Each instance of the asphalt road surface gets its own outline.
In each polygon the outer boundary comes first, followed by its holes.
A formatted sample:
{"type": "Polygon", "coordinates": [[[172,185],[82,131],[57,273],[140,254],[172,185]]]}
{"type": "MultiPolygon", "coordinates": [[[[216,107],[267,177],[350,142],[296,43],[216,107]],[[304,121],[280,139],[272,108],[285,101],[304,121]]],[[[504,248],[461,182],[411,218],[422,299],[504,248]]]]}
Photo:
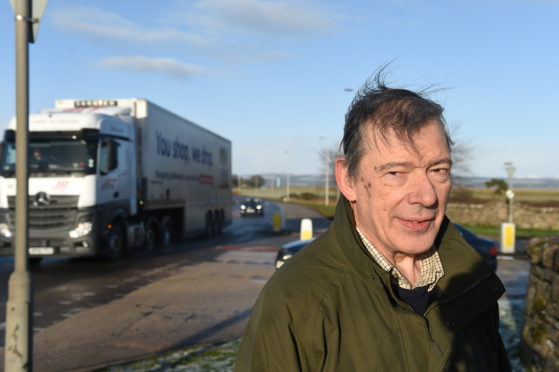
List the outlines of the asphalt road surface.
{"type": "MultiPolygon", "coordinates": [[[[48,258],[31,271],[34,288],[34,369],[38,371],[66,371],[87,370],[199,343],[220,341],[240,337],[245,327],[253,304],[262,287],[274,270],[273,261],[278,248],[285,243],[296,239],[301,218],[312,218],[315,231],[320,232],[330,224],[313,210],[297,205],[266,202],[264,217],[240,217],[237,205],[233,213],[233,222],[220,236],[196,239],[174,244],[169,250],[149,255],[140,251],[117,263],[108,263],[98,259],[48,258]],[[284,213],[286,233],[272,233],[272,215],[282,208],[284,213]]],[[[13,269],[13,259],[0,257],[0,368],[3,367],[4,325],[8,277],[13,269]]]]}

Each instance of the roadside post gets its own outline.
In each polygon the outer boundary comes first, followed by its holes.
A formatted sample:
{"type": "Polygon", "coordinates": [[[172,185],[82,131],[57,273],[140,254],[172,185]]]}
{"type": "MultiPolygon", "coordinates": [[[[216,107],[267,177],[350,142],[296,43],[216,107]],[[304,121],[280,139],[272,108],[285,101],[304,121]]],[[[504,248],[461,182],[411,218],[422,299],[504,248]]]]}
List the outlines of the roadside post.
{"type": "Polygon", "coordinates": [[[507,172],[508,178],[508,189],[505,194],[508,202],[508,221],[501,224],[501,253],[506,254],[515,254],[515,225],[513,222],[513,202],[514,194],[512,184],[512,180],[516,169],[511,162],[506,162],[504,165],[507,172]]]}
{"type": "Polygon", "coordinates": [[[284,216],[283,211],[279,212],[275,212],[272,217],[273,227],[273,231],[276,232],[280,232],[285,229],[285,220],[284,216]]]}
{"type": "Polygon", "coordinates": [[[515,254],[515,225],[512,223],[501,223],[501,253],[506,254],[515,254]]]}
{"type": "Polygon", "coordinates": [[[28,43],[33,43],[37,38],[39,22],[46,6],[47,0],[9,0],[15,13],[16,53],[16,180],[15,230],[14,251],[14,271],[10,276],[8,284],[8,297],[6,305],[5,349],[4,362],[4,368],[5,372],[26,371],[32,371],[32,316],[33,312],[32,303],[32,288],[31,277],[28,271],[28,148],[29,86],[29,62],[28,43]]]}
{"type": "Polygon", "coordinates": [[[312,220],[309,218],[303,218],[301,221],[300,236],[300,240],[308,240],[312,239],[313,235],[313,231],[312,220]]]}

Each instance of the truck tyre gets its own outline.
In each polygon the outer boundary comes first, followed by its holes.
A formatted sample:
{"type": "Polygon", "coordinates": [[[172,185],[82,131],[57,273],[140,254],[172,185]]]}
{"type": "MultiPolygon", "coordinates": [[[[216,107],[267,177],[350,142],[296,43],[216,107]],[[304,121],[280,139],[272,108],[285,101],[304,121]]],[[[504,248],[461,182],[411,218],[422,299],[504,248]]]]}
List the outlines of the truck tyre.
{"type": "Polygon", "coordinates": [[[41,261],[42,261],[43,257],[30,257],[29,259],[29,263],[31,267],[36,267],[36,266],[40,265],[41,261]]]}
{"type": "Polygon", "coordinates": [[[149,219],[146,225],[145,240],[145,250],[149,252],[155,251],[157,247],[158,241],[158,229],[157,222],[154,218],[150,218],[152,219],[149,219]]]}
{"type": "Polygon", "coordinates": [[[216,211],[214,215],[215,215],[215,227],[216,235],[221,235],[222,233],[223,227],[223,223],[221,215],[219,212],[220,211],[216,211]]]}
{"type": "Polygon", "coordinates": [[[159,243],[162,249],[166,249],[170,247],[172,239],[172,222],[170,217],[166,216],[162,218],[160,229],[160,233],[159,235],[160,239],[159,243]]]}
{"type": "Polygon", "coordinates": [[[214,220],[211,212],[210,211],[207,215],[206,222],[206,235],[209,237],[213,236],[215,234],[214,225],[214,220]]]}
{"type": "Polygon", "coordinates": [[[119,261],[122,257],[124,249],[125,243],[124,237],[123,230],[119,223],[115,223],[112,228],[107,239],[107,257],[111,262],[115,262],[119,261]]]}

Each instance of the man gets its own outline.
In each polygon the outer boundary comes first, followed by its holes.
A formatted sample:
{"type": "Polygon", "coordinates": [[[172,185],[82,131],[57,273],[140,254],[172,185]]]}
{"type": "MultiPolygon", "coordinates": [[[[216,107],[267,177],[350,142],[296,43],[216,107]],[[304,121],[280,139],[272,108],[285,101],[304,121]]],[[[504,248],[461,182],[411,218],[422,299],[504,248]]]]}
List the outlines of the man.
{"type": "Polygon", "coordinates": [[[268,281],[257,302],[241,345],[236,367],[237,372],[258,371],[508,371],[510,367],[498,330],[499,322],[497,301],[504,291],[502,283],[484,263],[475,250],[465,242],[444,215],[451,186],[451,140],[446,129],[442,107],[418,93],[386,87],[377,74],[376,84],[361,90],[348,110],[342,143],[344,156],[336,160],[336,179],[342,195],[338,204],[334,221],[326,232],[289,261],[268,281]]]}

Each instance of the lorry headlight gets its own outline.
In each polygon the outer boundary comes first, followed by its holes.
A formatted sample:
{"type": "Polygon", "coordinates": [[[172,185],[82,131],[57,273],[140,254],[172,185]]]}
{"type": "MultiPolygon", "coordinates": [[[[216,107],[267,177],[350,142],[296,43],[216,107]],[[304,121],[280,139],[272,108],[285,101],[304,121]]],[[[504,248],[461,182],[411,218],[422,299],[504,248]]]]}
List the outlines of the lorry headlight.
{"type": "Polygon", "coordinates": [[[257,205],[256,208],[256,209],[260,209],[263,207],[261,205],[257,205]]]}
{"type": "Polygon", "coordinates": [[[240,208],[241,209],[243,210],[247,208],[246,207],[245,205],[241,205],[240,208]]]}
{"type": "Polygon", "coordinates": [[[0,223],[0,236],[1,236],[5,238],[12,238],[13,235],[9,228],[8,224],[4,223],[0,223]]]}
{"type": "Polygon", "coordinates": [[[69,232],[70,239],[71,238],[79,238],[84,236],[90,233],[92,229],[92,223],[90,222],[80,222],[75,229],[69,232]]]}

